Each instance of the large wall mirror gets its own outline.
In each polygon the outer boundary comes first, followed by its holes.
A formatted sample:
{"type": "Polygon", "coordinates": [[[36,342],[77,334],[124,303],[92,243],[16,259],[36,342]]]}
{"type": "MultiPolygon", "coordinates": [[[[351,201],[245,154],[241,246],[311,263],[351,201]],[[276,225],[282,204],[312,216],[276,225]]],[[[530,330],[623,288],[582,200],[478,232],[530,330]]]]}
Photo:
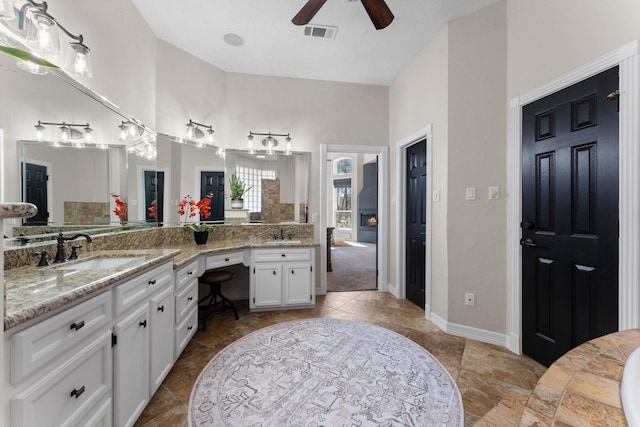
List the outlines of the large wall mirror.
{"type": "Polygon", "coordinates": [[[185,217],[178,215],[178,206],[181,200],[188,196],[198,200],[210,193],[213,194],[210,217],[195,219],[215,223],[308,223],[308,195],[309,153],[295,152],[290,154],[258,152],[251,153],[244,150],[227,150],[223,152],[216,147],[204,144],[197,144],[167,135],[157,135],[158,151],[157,165],[159,176],[164,176],[164,223],[180,223],[185,221],[185,217]],[[233,209],[230,198],[230,179],[234,175],[243,181],[247,187],[252,187],[243,197],[243,208],[233,209]]]}
{"type": "Polygon", "coordinates": [[[5,241],[6,246],[47,239],[49,235],[68,230],[85,230],[91,233],[105,232],[127,228],[155,225],[156,218],[148,210],[157,192],[155,136],[150,130],[113,104],[56,70],[49,70],[44,76],[27,72],[18,67],[16,58],[0,52],[0,78],[3,88],[3,94],[0,104],[0,123],[2,127],[2,156],[4,165],[2,186],[3,200],[10,201],[20,200],[37,204],[39,212],[35,218],[25,219],[22,224],[11,224],[4,230],[10,235],[5,241]],[[118,199],[125,203],[126,212],[118,216],[115,212],[118,199]]]}

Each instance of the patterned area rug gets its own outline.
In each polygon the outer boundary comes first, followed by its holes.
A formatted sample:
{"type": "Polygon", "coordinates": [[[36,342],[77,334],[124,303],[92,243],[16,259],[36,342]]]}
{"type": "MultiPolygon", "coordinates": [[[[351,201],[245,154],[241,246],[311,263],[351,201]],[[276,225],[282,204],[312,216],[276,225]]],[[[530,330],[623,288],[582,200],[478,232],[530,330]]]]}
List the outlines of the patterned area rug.
{"type": "Polygon", "coordinates": [[[261,329],[234,342],[217,354],[202,371],[192,391],[189,408],[189,426],[326,426],[463,426],[464,412],[460,393],[454,381],[446,370],[432,355],[409,339],[387,329],[359,322],[324,318],[287,322],[261,329]]]}

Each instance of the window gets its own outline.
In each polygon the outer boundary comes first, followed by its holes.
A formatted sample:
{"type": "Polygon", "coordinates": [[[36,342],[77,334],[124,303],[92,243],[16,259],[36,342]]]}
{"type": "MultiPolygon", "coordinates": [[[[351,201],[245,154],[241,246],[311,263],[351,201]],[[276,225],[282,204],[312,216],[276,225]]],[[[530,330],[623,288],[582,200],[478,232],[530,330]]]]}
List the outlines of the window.
{"type": "Polygon", "coordinates": [[[246,167],[238,166],[236,170],[236,176],[245,183],[246,188],[252,187],[243,197],[244,208],[249,210],[251,212],[261,212],[262,210],[261,204],[262,190],[262,179],[275,179],[276,177],[275,170],[264,170],[246,167]]]}
{"type": "Polygon", "coordinates": [[[352,180],[350,176],[352,171],[352,158],[341,158],[334,161],[334,177],[333,181],[334,191],[334,201],[335,227],[338,229],[352,229],[352,180]]]}

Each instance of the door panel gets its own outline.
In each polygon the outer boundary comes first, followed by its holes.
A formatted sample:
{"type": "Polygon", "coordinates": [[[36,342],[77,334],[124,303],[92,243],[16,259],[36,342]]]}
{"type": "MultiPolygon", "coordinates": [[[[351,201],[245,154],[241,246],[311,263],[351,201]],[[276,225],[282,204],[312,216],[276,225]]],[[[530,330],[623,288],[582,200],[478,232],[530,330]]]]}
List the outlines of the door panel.
{"type": "Polygon", "coordinates": [[[614,68],[528,105],[523,107],[523,181],[522,224],[523,352],[547,366],[567,351],[585,341],[617,330],[618,266],[618,118],[616,102],[607,101],[607,95],[618,88],[618,69],[614,68]]]}
{"type": "Polygon", "coordinates": [[[207,218],[200,218],[201,221],[224,221],[224,172],[211,172],[203,171],[201,174],[201,198],[204,198],[208,194],[213,193],[213,197],[211,201],[211,215],[207,218]]]}
{"type": "Polygon", "coordinates": [[[406,190],[407,194],[406,201],[406,293],[408,299],[420,307],[425,309],[425,285],[426,215],[426,140],[422,140],[407,148],[406,155],[406,190]]]}
{"type": "Polygon", "coordinates": [[[23,163],[24,167],[23,173],[26,175],[23,181],[25,184],[24,192],[25,196],[24,201],[36,205],[37,209],[37,213],[34,217],[24,219],[24,225],[47,225],[49,215],[47,207],[48,199],[48,191],[47,186],[48,180],[47,167],[29,163],[23,163]]]}

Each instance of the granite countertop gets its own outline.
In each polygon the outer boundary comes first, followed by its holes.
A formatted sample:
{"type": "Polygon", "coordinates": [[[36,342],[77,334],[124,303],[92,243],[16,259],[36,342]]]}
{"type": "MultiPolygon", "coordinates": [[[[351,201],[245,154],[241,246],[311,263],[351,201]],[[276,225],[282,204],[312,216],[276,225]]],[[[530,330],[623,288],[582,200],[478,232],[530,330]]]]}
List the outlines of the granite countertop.
{"type": "Polygon", "coordinates": [[[2,202],[4,203],[0,203],[0,219],[14,218],[27,217],[34,217],[37,213],[37,208],[34,204],[28,203],[19,202],[13,203],[6,203],[2,202]]]}
{"type": "Polygon", "coordinates": [[[239,250],[257,248],[270,249],[285,248],[308,247],[316,247],[321,245],[313,239],[306,239],[290,241],[289,240],[269,241],[258,239],[249,241],[241,239],[229,240],[211,241],[204,245],[196,245],[192,244],[175,246],[181,251],[174,258],[174,269],[178,269],[189,263],[201,255],[209,255],[239,250]]]}
{"type": "Polygon", "coordinates": [[[571,426],[593,425],[626,426],[625,416],[621,407],[620,384],[626,360],[636,348],[640,347],[640,329],[631,329],[606,335],[584,343],[568,352],[550,366],[538,382],[524,409],[520,426],[550,426],[554,425],[571,426]]]}
{"type": "Polygon", "coordinates": [[[4,330],[5,331],[94,293],[120,281],[136,275],[151,267],[172,259],[174,269],[178,269],[201,256],[254,248],[315,247],[320,245],[312,239],[269,241],[257,238],[249,240],[223,240],[213,241],[203,245],[188,244],[176,245],[161,249],[140,249],[93,251],[76,261],[44,267],[37,267],[33,265],[4,270],[5,304],[4,330]],[[119,258],[131,257],[130,261],[115,267],[81,270],[73,269],[73,265],[97,258],[119,258]]]}

